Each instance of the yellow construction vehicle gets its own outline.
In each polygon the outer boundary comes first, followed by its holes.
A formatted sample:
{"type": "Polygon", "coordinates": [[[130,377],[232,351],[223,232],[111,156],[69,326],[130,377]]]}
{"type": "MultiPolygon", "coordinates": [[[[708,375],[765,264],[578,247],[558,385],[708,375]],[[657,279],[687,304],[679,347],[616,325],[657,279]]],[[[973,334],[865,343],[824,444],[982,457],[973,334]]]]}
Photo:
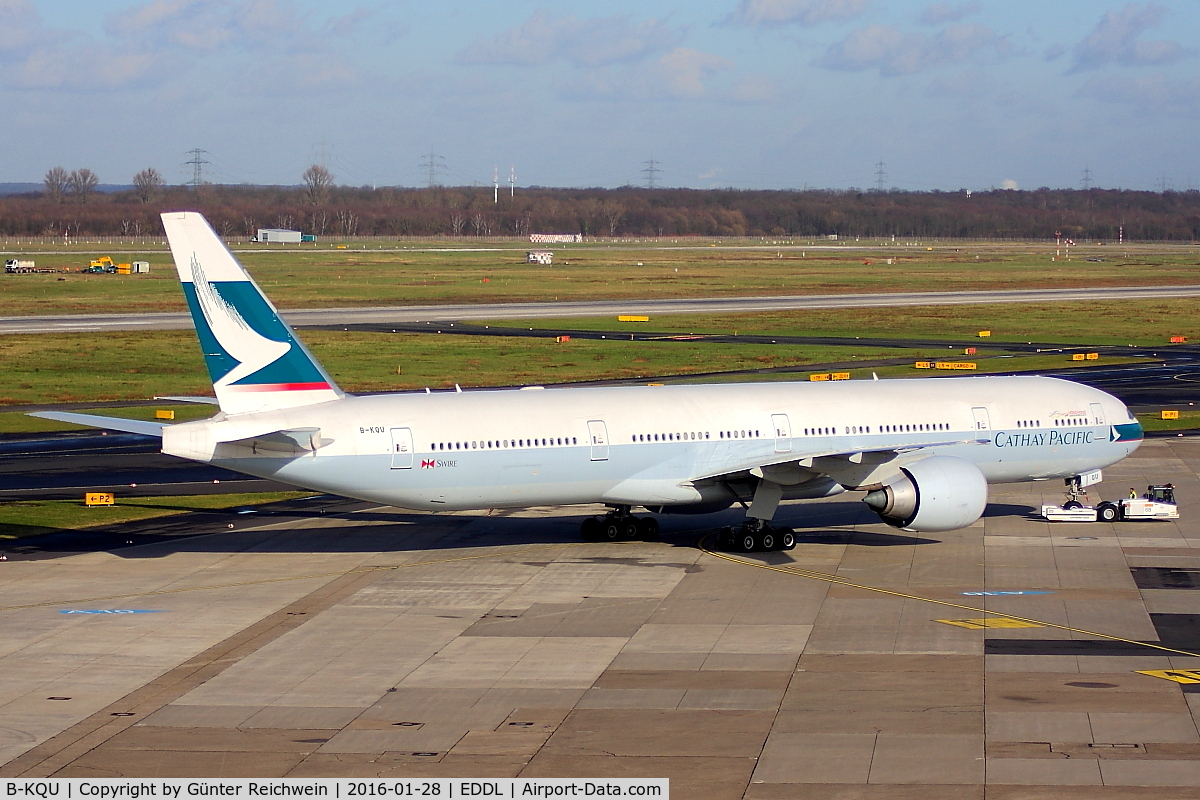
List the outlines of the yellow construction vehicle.
{"type": "Polygon", "coordinates": [[[108,256],[103,256],[97,259],[91,260],[89,266],[85,271],[89,273],[117,273],[117,264],[108,256]]]}

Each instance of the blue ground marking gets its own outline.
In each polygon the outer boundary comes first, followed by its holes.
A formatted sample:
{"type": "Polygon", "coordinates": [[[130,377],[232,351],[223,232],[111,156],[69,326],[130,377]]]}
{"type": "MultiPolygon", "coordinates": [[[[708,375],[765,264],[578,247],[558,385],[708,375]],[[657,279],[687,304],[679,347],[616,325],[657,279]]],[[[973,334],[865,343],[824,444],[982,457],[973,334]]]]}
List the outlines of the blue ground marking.
{"type": "Polygon", "coordinates": [[[975,591],[961,592],[960,594],[966,596],[1010,596],[1041,595],[1052,594],[1055,592],[1049,591],[1025,590],[1017,590],[1015,591],[975,591]]]}
{"type": "Polygon", "coordinates": [[[62,609],[59,613],[68,614],[112,615],[127,614],[160,613],[165,613],[165,610],[135,609],[95,609],[89,610],[67,609],[62,609]]]}

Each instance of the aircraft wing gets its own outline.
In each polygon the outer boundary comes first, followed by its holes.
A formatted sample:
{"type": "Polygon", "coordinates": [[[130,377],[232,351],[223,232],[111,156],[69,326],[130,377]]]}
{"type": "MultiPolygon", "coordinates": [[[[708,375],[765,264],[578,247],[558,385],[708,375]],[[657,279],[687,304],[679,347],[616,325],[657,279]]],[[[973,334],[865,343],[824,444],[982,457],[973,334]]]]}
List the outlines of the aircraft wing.
{"type": "Polygon", "coordinates": [[[727,468],[718,472],[704,473],[690,479],[694,482],[731,480],[749,477],[762,478],[786,485],[802,482],[818,475],[842,472],[852,469],[884,464],[902,456],[932,448],[968,444],[989,444],[991,439],[962,438],[925,442],[899,448],[818,451],[801,455],[794,453],[780,453],[769,459],[762,460],[731,470],[727,468]]]}
{"type": "Polygon", "coordinates": [[[29,416],[103,429],[137,434],[161,438],[162,434],[163,423],[151,421],[135,420],[69,412],[29,412],[29,416]]]}

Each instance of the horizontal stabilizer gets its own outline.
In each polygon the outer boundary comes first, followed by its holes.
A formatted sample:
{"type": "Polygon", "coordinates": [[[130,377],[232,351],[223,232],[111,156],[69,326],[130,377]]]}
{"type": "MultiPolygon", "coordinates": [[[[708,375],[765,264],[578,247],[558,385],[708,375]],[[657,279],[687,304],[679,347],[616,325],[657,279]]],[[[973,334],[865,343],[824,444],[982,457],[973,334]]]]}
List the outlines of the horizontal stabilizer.
{"type": "Polygon", "coordinates": [[[27,414],[29,416],[101,429],[125,432],[161,438],[164,425],[160,422],[136,420],[66,412],[31,412],[27,414]]]}
{"type": "Polygon", "coordinates": [[[191,403],[200,404],[219,405],[217,398],[208,396],[155,396],[155,400],[176,402],[181,403],[191,403]]]}
{"type": "Polygon", "coordinates": [[[273,452],[294,454],[298,451],[313,452],[333,441],[321,438],[320,428],[306,427],[292,429],[278,430],[234,440],[219,440],[223,443],[250,446],[256,453],[265,452],[273,452]]]}

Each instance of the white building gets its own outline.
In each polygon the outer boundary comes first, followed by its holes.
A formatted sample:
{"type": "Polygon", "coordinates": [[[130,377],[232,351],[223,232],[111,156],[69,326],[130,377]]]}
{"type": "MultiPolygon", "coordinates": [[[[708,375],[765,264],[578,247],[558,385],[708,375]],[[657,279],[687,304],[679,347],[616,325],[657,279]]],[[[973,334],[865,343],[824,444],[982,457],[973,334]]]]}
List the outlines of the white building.
{"type": "Polygon", "coordinates": [[[284,229],[258,229],[257,235],[252,241],[263,243],[300,243],[302,240],[302,235],[300,231],[284,229]]]}

